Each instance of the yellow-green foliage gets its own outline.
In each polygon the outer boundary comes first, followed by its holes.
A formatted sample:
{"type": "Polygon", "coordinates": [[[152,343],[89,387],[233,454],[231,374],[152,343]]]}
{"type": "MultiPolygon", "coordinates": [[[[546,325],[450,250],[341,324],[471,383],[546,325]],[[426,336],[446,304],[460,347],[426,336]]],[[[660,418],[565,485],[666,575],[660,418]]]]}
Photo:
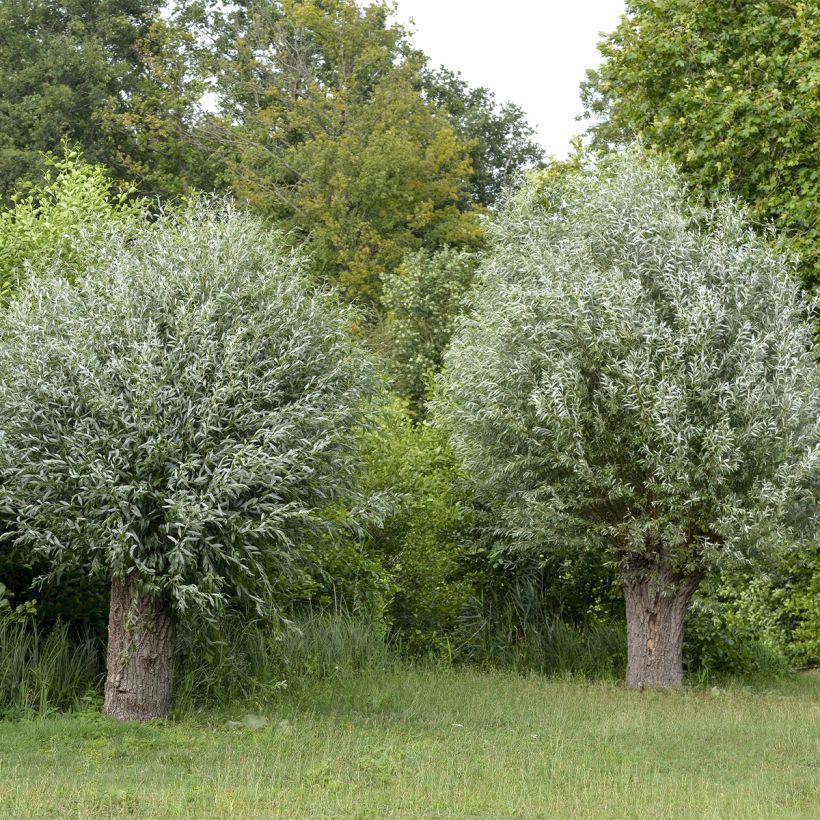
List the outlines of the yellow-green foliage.
{"type": "Polygon", "coordinates": [[[64,156],[60,158],[50,155],[46,158],[47,172],[41,184],[30,186],[13,198],[11,208],[0,212],[0,297],[7,297],[31,274],[41,270],[56,260],[62,265],[68,278],[73,278],[85,254],[89,253],[95,243],[116,224],[136,217],[143,209],[142,203],[130,198],[134,192],[132,188],[114,189],[102,166],[85,163],[81,151],[64,144],[64,156]]]}
{"type": "Polygon", "coordinates": [[[381,272],[395,270],[407,252],[418,249],[425,241],[434,247],[443,243],[476,247],[484,236],[475,210],[459,208],[459,202],[467,197],[467,181],[472,173],[467,146],[459,140],[450,126],[433,114],[406,76],[379,85],[371,100],[354,110],[354,117],[340,136],[320,134],[292,151],[293,165],[302,171],[302,179],[295,193],[295,205],[300,212],[295,224],[310,232],[312,248],[319,266],[341,285],[348,297],[378,301],[381,272]]]}
{"type": "Polygon", "coordinates": [[[404,30],[389,21],[389,8],[379,3],[360,8],[353,0],[286,0],[254,3],[246,18],[239,14],[230,58],[223,58],[223,94],[233,102],[223,114],[221,140],[226,146],[232,188],[258,212],[281,219],[310,241],[317,274],[341,286],[348,298],[378,304],[383,272],[395,270],[407,253],[426,247],[479,245],[484,235],[471,191],[471,144],[458,136],[446,113],[439,110],[420,90],[424,58],[409,47],[404,30]]]}

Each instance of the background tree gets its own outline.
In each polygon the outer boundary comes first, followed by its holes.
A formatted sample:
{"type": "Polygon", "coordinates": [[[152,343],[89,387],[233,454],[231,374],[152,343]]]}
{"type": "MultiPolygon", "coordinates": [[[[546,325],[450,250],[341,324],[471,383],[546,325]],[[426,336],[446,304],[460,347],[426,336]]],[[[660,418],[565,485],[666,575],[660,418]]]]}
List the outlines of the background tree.
{"type": "Polygon", "coordinates": [[[707,0],[628,0],[620,26],[599,44],[604,63],[589,74],[581,92],[589,115],[600,120],[590,128],[596,147],[625,144],[636,136],[667,154],[702,192],[717,198],[726,190],[746,202],[755,221],[773,220],[800,258],[803,286],[815,290],[820,284],[820,153],[817,149],[817,134],[820,128],[820,4],[790,0],[764,0],[755,3],[707,0]]]}
{"type": "Polygon", "coordinates": [[[459,316],[464,310],[477,263],[476,255],[446,248],[437,252],[419,251],[407,256],[397,272],[385,274],[383,298],[386,315],[380,333],[380,345],[387,358],[387,368],[392,388],[408,402],[414,416],[418,419],[423,413],[429,385],[441,368],[442,358],[459,316]]]}
{"type": "Polygon", "coordinates": [[[118,106],[112,106],[102,114],[103,129],[115,145],[111,162],[142,194],[167,199],[188,195],[194,189],[210,192],[227,188],[224,164],[207,139],[205,129],[210,116],[202,107],[213,80],[208,74],[210,60],[207,51],[208,33],[195,9],[182,6],[172,19],[157,17],[133,46],[133,53],[142,70],[133,78],[131,95],[118,106]]]}
{"type": "Polygon", "coordinates": [[[104,164],[118,174],[118,136],[107,129],[105,122],[110,112],[122,110],[137,87],[144,67],[137,43],[146,36],[162,5],[161,0],[106,0],[97,3],[86,0],[23,0],[0,4],[0,136],[0,197],[7,197],[15,190],[17,179],[36,179],[42,170],[41,152],[56,151],[65,137],[82,148],[90,162],[104,164]]]}
{"type": "Polygon", "coordinates": [[[458,136],[472,147],[470,154],[473,171],[471,186],[473,200],[483,206],[490,207],[499,199],[505,187],[516,182],[520,174],[526,169],[539,164],[544,158],[543,148],[532,140],[535,130],[527,122],[524,110],[512,102],[498,104],[492,91],[485,87],[472,88],[456,73],[442,67],[434,71],[426,70],[423,76],[425,93],[437,109],[445,111],[458,136]]]}
{"type": "Polygon", "coordinates": [[[4,6],[0,23],[9,33],[0,44],[0,70],[7,81],[0,91],[0,193],[10,196],[21,180],[36,180],[43,169],[38,151],[58,151],[63,138],[79,145],[91,162],[104,164],[115,179],[128,180],[139,194],[171,200],[193,189],[231,191],[259,213],[290,227],[296,240],[309,242],[316,275],[341,286],[348,298],[380,308],[382,274],[396,270],[407,253],[444,247],[477,248],[484,239],[479,214],[521,169],[541,157],[521,110],[510,104],[498,106],[488,88],[472,89],[447,70],[428,71],[424,55],[413,48],[406,31],[392,19],[393,7],[381,0],[361,7],[353,0],[250,0],[224,5],[185,0],[164,6],[155,0],[99,3],[29,0],[4,6]]]}
{"type": "Polygon", "coordinates": [[[407,252],[449,244],[468,248],[480,244],[482,232],[470,193],[470,146],[457,135],[447,116],[426,99],[420,87],[424,56],[411,49],[402,28],[389,22],[390,8],[379,2],[360,8],[353,0],[259,0],[243,4],[229,16],[218,56],[224,127],[214,134],[223,144],[234,190],[257,211],[281,220],[309,239],[317,273],[340,285],[351,299],[379,303],[382,273],[396,269],[407,252]]]}
{"type": "Polygon", "coordinates": [[[820,466],[820,391],[807,314],[786,261],[747,228],[744,217],[729,203],[707,212],[689,206],[688,193],[670,168],[633,150],[573,175],[559,175],[556,187],[540,192],[529,188],[508,204],[494,232],[495,248],[482,270],[472,312],[463,322],[445,359],[444,398],[437,405],[453,432],[454,447],[478,482],[479,497],[504,499],[498,528],[519,551],[540,553],[573,543],[577,549],[603,552],[619,572],[626,603],[629,687],[675,687],[681,685],[683,624],[690,598],[704,576],[729,563],[759,559],[788,544],[800,522],[817,525],[816,483],[820,466]]]}
{"type": "Polygon", "coordinates": [[[179,222],[166,217],[132,241],[114,235],[98,252],[98,265],[72,287],[57,266],[25,288],[0,320],[0,430],[0,473],[3,508],[13,512],[17,544],[47,558],[52,577],[76,565],[111,579],[111,595],[105,713],[124,719],[164,717],[167,713],[176,622],[190,611],[213,611],[232,599],[245,599],[267,612],[270,570],[298,549],[306,535],[333,526],[322,510],[343,498],[352,486],[357,460],[350,431],[361,422],[369,365],[348,340],[349,315],[326,292],[307,289],[302,260],[250,218],[202,205],[179,222]]]}

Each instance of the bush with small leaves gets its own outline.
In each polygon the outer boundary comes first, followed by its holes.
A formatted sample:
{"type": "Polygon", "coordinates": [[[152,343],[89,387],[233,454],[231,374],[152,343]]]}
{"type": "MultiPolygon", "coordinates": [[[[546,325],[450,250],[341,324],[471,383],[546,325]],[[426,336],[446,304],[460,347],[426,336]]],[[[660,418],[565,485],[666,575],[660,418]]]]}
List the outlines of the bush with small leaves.
{"type": "Polygon", "coordinates": [[[404,402],[394,399],[381,406],[373,425],[364,435],[363,450],[366,468],[361,476],[365,495],[390,494],[394,499],[393,508],[380,525],[368,528],[364,545],[366,552],[382,565],[390,581],[391,593],[385,615],[392,631],[410,654],[437,652],[445,647],[458,615],[471,593],[464,543],[470,522],[469,499],[446,434],[426,423],[414,424],[404,402]]]}

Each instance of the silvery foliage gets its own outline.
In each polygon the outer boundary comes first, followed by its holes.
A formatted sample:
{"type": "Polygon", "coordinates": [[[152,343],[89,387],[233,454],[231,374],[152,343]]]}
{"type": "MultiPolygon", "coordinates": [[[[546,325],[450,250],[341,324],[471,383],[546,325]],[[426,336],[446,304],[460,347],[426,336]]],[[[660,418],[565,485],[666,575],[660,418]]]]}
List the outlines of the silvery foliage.
{"type": "Polygon", "coordinates": [[[133,240],[112,235],[76,286],[69,285],[56,267],[28,285],[0,320],[0,462],[4,508],[16,514],[18,542],[49,558],[55,574],[71,564],[119,577],[135,569],[144,590],[170,601],[180,611],[192,605],[208,611],[231,594],[250,596],[261,607],[267,590],[266,569],[281,568],[308,534],[330,526],[326,510],[347,500],[358,462],[351,433],[361,422],[362,398],[368,388],[370,365],[348,340],[350,317],[327,292],[308,288],[302,258],[254,220],[225,206],[204,204],[179,220],[164,218],[133,240]]]}
{"type": "Polygon", "coordinates": [[[692,205],[675,171],[636,147],[596,167],[589,167],[544,191],[532,186],[509,198],[494,228],[494,250],[481,269],[472,312],[463,319],[447,355],[437,415],[453,428],[453,444],[488,502],[500,505],[497,537],[514,548],[534,551],[564,547],[604,550],[622,570],[647,571],[658,564],[686,573],[736,561],[748,562],[756,552],[817,530],[819,393],[808,306],[796,287],[789,261],[772,249],[771,238],[757,236],[731,202],[708,212],[692,205]]]}

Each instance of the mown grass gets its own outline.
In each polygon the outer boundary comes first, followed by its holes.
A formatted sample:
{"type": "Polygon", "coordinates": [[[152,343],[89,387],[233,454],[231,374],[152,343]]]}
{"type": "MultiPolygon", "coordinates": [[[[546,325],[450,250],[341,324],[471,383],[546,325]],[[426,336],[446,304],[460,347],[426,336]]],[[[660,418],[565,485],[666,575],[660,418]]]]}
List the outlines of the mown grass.
{"type": "Polygon", "coordinates": [[[820,804],[820,677],[808,675],[775,683],[769,691],[740,688],[692,690],[680,695],[630,694],[614,683],[453,670],[396,668],[375,673],[340,673],[293,690],[284,688],[264,702],[212,712],[191,713],[165,724],[121,725],[89,712],[0,723],[0,815],[4,817],[422,817],[817,817],[820,804]],[[267,719],[260,729],[226,726],[226,721],[240,722],[246,709],[267,719]]]}

